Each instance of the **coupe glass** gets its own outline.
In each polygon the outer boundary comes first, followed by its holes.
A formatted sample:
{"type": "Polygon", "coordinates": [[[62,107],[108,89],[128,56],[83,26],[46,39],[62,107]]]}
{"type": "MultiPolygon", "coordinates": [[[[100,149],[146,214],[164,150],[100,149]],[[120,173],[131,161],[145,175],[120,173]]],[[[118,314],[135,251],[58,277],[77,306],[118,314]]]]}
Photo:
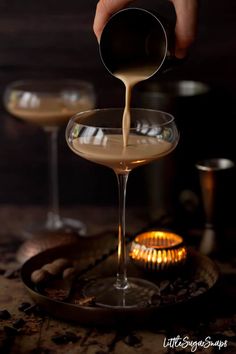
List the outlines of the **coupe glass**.
{"type": "Polygon", "coordinates": [[[158,159],[163,156],[168,154],[176,147],[179,135],[174,121],[174,117],[167,113],[159,111],[144,109],[131,109],[131,127],[127,146],[123,147],[122,124],[123,109],[103,109],[93,110],[77,114],[71,118],[67,126],[66,133],[66,137],[69,147],[78,155],[93,162],[104,165],[112,169],[117,176],[119,192],[119,212],[118,235],[118,265],[116,278],[103,278],[91,281],[85,285],[83,291],[86,296],[94,296],[97,304],[107,307],[131,307],[142,306],[146,304],[157,289],[154,283],[138,278],[127,278],[125,228],[125,210],[126,188],[128,178],[130,171],[137,167],[158,159]]]}
{"type": "Polygon", "coordinates": [[[75,113],[94,108],[95,102],[95,96],[93,86],[88,82],[77,80],[70,80],[66,79],[58,80],[36,80],[30,80],[16,81],[8,85],[5,91],[4,98],[4,103],[7,110],[10,114],[27,122],[38,125],[47,133],[49,141],[49,196],[50,204],[45,225],[34,225],[23,232],[28,236],[33,234],[63,231],[69,232],[74,231],[81,234],[85,232],[85,225],[79,220],[75,220],[68,218],[64,218],[60,217],[59,204],[58,179],[58,136],[59,128],[67,123],[70,117],[75,113]]]}

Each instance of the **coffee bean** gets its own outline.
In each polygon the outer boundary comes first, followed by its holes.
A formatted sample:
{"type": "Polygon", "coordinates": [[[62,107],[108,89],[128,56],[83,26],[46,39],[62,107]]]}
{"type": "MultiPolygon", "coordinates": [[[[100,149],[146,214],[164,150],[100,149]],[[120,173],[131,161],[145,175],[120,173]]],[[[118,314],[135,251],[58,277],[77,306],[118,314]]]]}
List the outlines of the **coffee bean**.
{"type": "Polygon", "coordinates": [[[170,294],[168,295],[167,295],[162,298],[162,302],[165,304],[172,304],[176,302],[176,296],[171,294],[170,294]]]}
{"type": "Polygon", "coordinates": [[[0,310],[0,319],[5,320],[9,319],[10,317],[11,319],[11,314],[6,310],[0,310]]]}
{"type": "Polygon", "coordinates": [[[198,288],[204,288],[206,291],[208,288],[208,286],[205,282],[201,281],[197,281],[196,284],[198,288]]]}
{"type": "Polygon", "coordinates": [[[124,343],[130,346],[134,346],[135,347],[141,346],[142,342],[142,338],[139,336],[135,334],[131,334],[127,336],[124,339],[124,343]]]}
{"type": "Polygon", "coordinates": [[[35,313],[37,306],[36,305],[32,305],[26,308],[24,308],[26,309],[22,311],[27,314],[35,313]]]}
{"type": "Polygon", "coordinates": [[[73,333],[71,332],[65,332],[65,334],[55,335],[51,337],[51,339],[54,343],[58,345],[67,344],[72,342],[73,343],[77,342],[77,341],[81,338],[77,336],[73,333]]]}
{"type": "Polygon", "coordinates": [[[13,327],[17,329],[22,328],[24,326],[25,322],[21,317],[20,319],[19,319],[13,323],[13,327]]]}
{"type": "Polygon", "coordinates": [[[160,296],[161,295],[161,291],[159,287],[157,285],[155,289],[155,294],[153,295],[159,295],[160,296]]]}
{"type": "Polygon", "coordinates": [[[65,334],[66,334],[67,338],[69,341],[70,342],[74,343],[78,341],[80,338],[81,337],[77,336],[72,332],[67,331],[65,334]]]}
{"type": "Polygon", "coordinates": [[[4,326],[4,330],[7,336],[16,336],[18,334],[18,330],[16,328],[8,326],[4,326]]]}
{"type": "Polygon", "coordinates": [[[177,292],[177,296],[183,296],[187,294],[188,290],[186,289],[182,289],[177,292]]]}
{"type": "Polygon", "coordinates": [[[0,269],[0,275],[4,275],[6,271],[5,269],[1,268],[0,269]]]}
{"type": "Polygon", "coordinates": [[[3,276],[8,279],[15,279],[19,277],[19,269],[9,269],[5,271],[3,276]]]}
{"type": "Polygon", "coordinates": [[[150,304],[150,305],[157,306],[159,306],[161,302],[161,296],[159,294],[155,294],[151,297],[150,304]]]}
{"type": "Polygon", "coordinates": [[[191,282],[188,287],[191,292],[196,290],[197,289],[197,285],[196,282],[191,282]]]}
{"type": "Polygon", "coordinates": [[[198,289],[194,292],[191,293],[192,296],[198,296],[204,293],[206,290],[205,288],[200,288],[198,289]]]}
{"type": "Polygon", "coordinates": [[[165,280],[161,282],[160,285],[160,291],[162,292],[168,288],[170,284],[171,283],[167,280],[165,280]]]}
{"type": "Polygon", "coordinates": [[[54,343],[58,345],[67,344],[68,342],[66,335],[62,334],[64,335],[55,335],[51,337],[51,339],[54,343]]]}
{"type": "Polygon", "coordinates": [[[22,302],[18,308],[19,311],[23,311],[24,312],[27,308],[31,307],[31,304],[27,302],[23,302],[23,304],[22,302]]]}

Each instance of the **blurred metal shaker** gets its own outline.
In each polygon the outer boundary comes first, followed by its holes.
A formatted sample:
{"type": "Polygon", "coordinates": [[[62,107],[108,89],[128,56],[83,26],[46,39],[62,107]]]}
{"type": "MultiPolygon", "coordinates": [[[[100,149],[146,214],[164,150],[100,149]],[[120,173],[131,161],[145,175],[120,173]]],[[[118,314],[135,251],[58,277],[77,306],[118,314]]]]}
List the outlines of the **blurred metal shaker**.
{"type": "MultiPolygon", "coordinates": [[[[159,15],[142,8],[126,8],[114,14],[109,20],[105,26],[101,35],[99,48],[102,61],[106,68],[111,74],[124,68],[131,68],[137,66],[141,67],[149,65],[154,67],[154,71],[150,76],[156,73],[160,68],[165,66],[171,55],[173,44],[174,33],[172,25],[159,15]]],[[[175,20],[175,13],[171,18],[175,20]]]]}
{"type": "Polygon", "coordinates": [[[232,160],[221,158],[213,158],[201,161],[196,164],[196,167],[199,173],[201,191],[202,195],[203,206],[205,215],[205,228],[200,245],[200,252],[207,255],[211,255],[219,251],[220,245],[220,241],[218,233],[218,229],[220,222],[221,217],[220,213],[223,214],[223,210],[227,207],[227,202],[225,198],[223,198],[222,190],[227,193],[227,177],[226,171],[227,172],[235,166],[232,160]]]}

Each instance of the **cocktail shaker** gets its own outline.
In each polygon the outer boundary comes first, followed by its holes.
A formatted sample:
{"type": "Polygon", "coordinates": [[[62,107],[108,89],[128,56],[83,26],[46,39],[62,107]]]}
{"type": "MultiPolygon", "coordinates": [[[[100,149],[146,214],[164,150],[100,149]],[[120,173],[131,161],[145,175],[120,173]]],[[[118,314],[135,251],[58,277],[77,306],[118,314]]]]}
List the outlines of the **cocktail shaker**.
{"type": "Polygon", "coordinates": [[[171,16],[172,20],[167,21],[164,17],[156,13],[140,8],[126,8],[115,13],[109,20],[105,26],[101,35],[99,48],[102,61],[109,72],[113,74],[124,69],[135,67],[145,67],[149,66],[153,68],[150,76],[154,75],[156,72],[169,66],[169,62],[173,60],[174,38],[174,29],[175,17],[171,16]]]}

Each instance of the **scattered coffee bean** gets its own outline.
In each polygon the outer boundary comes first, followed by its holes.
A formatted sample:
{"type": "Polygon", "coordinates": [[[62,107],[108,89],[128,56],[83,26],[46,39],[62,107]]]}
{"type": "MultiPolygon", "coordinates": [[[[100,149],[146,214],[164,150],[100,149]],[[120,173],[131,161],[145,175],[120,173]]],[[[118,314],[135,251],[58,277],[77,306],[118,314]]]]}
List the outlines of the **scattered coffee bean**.
{"type": "Polygon", "coordinates": [[[35,313],[36,309],[37,309],[37,305],[31,305],[30,307],[24,308],[26,309],[22,311],[27,314],[35,313]]]}
{"type": "Polygon", "coordinates": [[[159,287],[157,285],[155,289],[155,294],[153,295],[159,295],[160,296],[161,295],[161,291],[159,287]]]}
{"type": "Polygon", "coordinates": [[[54,343],[58,345],[67,344],[71,342],[74,343],[76,342],[81,338],[77,336],[74,333],[70,332],[66,332],[65,334],[55,335],[51,337],[51,339],[54,343]]]}
{"type": "Polygon", "coordinates": [[[6,271],[5,269],[1,268],[0,269],[0,275],[4,275],[6,271]]]}
{"type": "Polygon", "coordinates": [[[158,307],[161,303],[161,296],[158,294],[154,294],[151,298],[150,305],[156,306],[158,307]]]}
{"type": "Polygon", "coordinates": [[[137,347],[141,346],[142,344],[142,338],[136,334],[131,334],[127,336],[124,339],[124,343],[130,346],[137,347]]]}
{"type": "Polygon", "coordinates": [[[204,282],[200,280],[196,281],[196,283],[197,287],[202,288],[203,288],[207,289],[208,287],[208,285],[204,282]]]}
{"type": "Polygon", "coordinates": [[[19,319],[12,324],[14,328],[18,329],[23,327],[26,322],[21,318],[19,319]]]}
{"type": "Polygon", "coordinates": [[[28,308],[32,306],[30,303],[26,302],[22,302],[18,308],[19,311],[23,311],[23,312],[28,308]]]}
{"type": "Polygon", "coordinates": [[[78,341],[81,337],[80,336],[76,336],[73,332],[66,331],[68,332],[65,333],[69,341],[70,342],[74,343],[78,341]]]}
{"type": "Polygon", "coordinates": [[[191,293],[192,296],[198,296],[202,294],[206,291],[205,288],[200,288],[198,289],[194,292],[191,293]]]}
{"type": "Polygon", "coordinates": [[[18,330],[16,328],[9,326],[4,326],[4,330],[7,336],[16,336],[18,334],[18,330]]]}
{"type": "Polygon", "coordinates": [[[176,302],[176,296],[172,294],[167,295],[162,298],[162,300],[163,304],[167,305],[168,304],[172,304],[176,302]]]}
{"type": "Polygon", "coordinates": [[[58,345],[67,344],[68,342],[67,338],[65,334],[61,334],[63,335],[55,335],[51,337],[51,339],[54,343],[58,345]]]}
{"type": "Polygon", "coordinates": [[[191,282],[188,286],[188,287],[190,291],[195,291],[197,289],[197,285],[196,282],[191,282]]]}
{"type": "Polygon", "coordinates": [[[11,314],[6,310],[0,310],[0,319],[5,320],[9,319],[10,317],[11,319],[11,314]]]}
{"type": "Polygon", "coordinates": [[[187,295],[188,291],[185,287],[184,289],[180,289],[177,293],[177,296],[183,297],[181,296],[187,295]]]}
{"type": "Polygon", "coordinates": [[[15,269],[9,269],[5,271],[3,276],[8,279],[15,279],[19,277],[19,269],[17,268],[15,269]]]}
{"type": "Polygon", "coordinates": [[[175,286],[180,285],[182,285],[183,282],[181,278],[177,278],[174,282],[174,284],[175,286]]]}
{"type": "Polygon", "coordinates": [[[170,284],[171,283],[167,280],[165,280],[161,282],[160,285],[160,291],[162,292],[168,288],[170,284]]]}

